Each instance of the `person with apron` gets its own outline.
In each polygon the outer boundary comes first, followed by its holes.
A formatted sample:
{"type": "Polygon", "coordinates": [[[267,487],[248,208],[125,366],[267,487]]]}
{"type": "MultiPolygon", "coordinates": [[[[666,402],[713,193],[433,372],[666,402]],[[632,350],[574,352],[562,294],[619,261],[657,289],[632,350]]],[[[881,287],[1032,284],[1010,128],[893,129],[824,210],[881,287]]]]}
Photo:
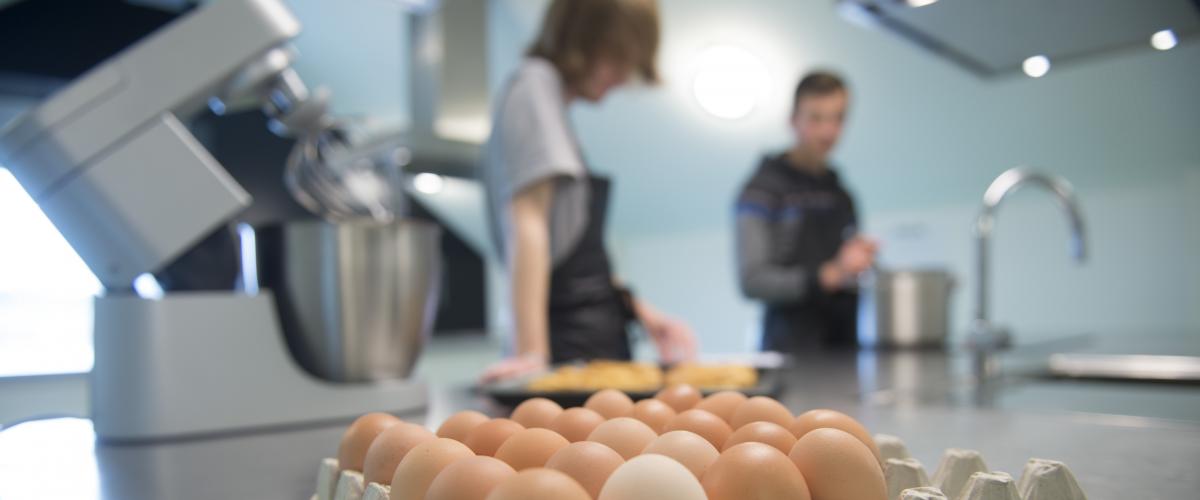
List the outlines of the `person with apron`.
{"type": "Polygon", "coordinates": [[[694,356],[696,343],[689,327],[637,299],[616,281],[605,245],[605,225],[612,181],[590,172],[566,115],[570,102],[580,99],[595,103],[634,76],[651,83],[657,80],[655,61],[659,36],[658,9],[654,0],[555,0],[548,8],[539,35],[497,101],[481,174],[488,200],[488,217],[496,248],[510,275],[514,349],[510,356],[485,370],[483,380],[506,378],[541,369],[549,363],[598,359],[630,360],[629,325],[638,321],[656,344],[664,361],[671,362],[694,356]]]}

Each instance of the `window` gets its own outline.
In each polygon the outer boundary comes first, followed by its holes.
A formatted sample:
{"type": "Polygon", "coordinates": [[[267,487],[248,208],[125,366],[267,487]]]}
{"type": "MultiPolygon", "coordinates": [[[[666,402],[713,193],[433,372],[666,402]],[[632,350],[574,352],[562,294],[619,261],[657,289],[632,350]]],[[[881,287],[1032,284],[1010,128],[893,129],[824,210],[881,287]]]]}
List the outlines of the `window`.
{"type": "Polygon", "coordinates": [[[0,377],[43,374],[90,372],[93,362],[92,337],[92,297],[101,291],[100,283],[8,171],[0,167],[0,377]]]}

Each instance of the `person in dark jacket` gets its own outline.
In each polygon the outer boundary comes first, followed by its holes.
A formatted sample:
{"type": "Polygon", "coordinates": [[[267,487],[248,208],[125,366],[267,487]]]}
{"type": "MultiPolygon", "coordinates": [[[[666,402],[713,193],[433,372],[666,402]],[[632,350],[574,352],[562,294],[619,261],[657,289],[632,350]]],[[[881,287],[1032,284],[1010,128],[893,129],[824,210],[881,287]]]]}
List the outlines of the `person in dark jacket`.
{"type": "Polygon", "coordinates": [[[860,233],[853,199],[828,159],[840,138],[850,95],[841,77],[824,71],[806,74],[795,89],[791,124],[794,131],[794,145],[785,152],[767,156],[742,189],[736,203],[737,251],[740,287],[746,296],[764,303],[761,349],[765,350],[791,352],[822,348],[856,346],[857,276],[873,266],[877,245],[860,233]]]}

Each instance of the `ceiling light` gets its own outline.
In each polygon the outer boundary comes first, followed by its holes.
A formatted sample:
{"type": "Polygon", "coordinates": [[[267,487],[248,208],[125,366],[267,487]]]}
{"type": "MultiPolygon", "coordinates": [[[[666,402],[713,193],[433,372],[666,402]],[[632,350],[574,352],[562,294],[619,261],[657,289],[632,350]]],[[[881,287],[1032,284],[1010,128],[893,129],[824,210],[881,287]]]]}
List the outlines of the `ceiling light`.
{"type": "Polygon", "coordinates": [[[140,298],[150,300],[158,300],[163,298],[164,294],[164,290],[156,278],[151,273],[143,273],[135,278],[133,285],[134,291],[140,298]]]}
{"type": "Polygon", "coordinates": [[[1037,55],[1025,59],[1022,66],[1025,73],[1029,76],[1035,78],[1041,77],[1048,73],[1051,67],[1050,59],[1043,55],[1037,55]]]}
{"type": "Polygon", "coordinates": [[[914,8],[919,7],[924,7],[935,3],[939,0],[906,0],[907,5],[914,8]]]}
{"type": "Polygon", "coordinates": [[[1166,29],[1157,32],[1153,34],[1150,40],[1153,47],[1158,50],[1163,51],[1169,50],[1173,48],[1177,45],[1177,38],[1174,32],[1170,29],[1166,29]]]}
{"type": "Polygon", "coordinates": [[[698,70],[693,79],[692,86],[693,95],[702,109],[717,117],[731,120],[741,118],[750,114],[767,92],[770,80],[766,67],[759,58],[745,49],[730,45],[719,45],[708,48],[700,54],[698,61],[698,70]]]}
{"type": "Polygon", "coordinates": [[[418,192],[431,195],[440,193],[444,187],[444,180],[442,176],[430,173],[420,173],[413,177],[413,186],[418,192]]]}

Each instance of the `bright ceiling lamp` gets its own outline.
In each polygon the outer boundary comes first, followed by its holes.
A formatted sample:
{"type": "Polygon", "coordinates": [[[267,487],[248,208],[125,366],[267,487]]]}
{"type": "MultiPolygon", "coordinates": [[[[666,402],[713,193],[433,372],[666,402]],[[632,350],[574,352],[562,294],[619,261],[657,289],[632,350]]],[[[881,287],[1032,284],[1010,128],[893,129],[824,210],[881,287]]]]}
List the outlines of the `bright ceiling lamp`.
{"type": "Polygon", "coordinates": [[[692,92],[699,106],[707,112],[719,118],[734,120],[742,118],[750,114],[766,94],[770,84],[770,78],[765,66],[759,58],[743,48],[731,45],[716,45],[704,50],[698,57],[697,71],[692,82],[692,92]]]}
{"type": "Polygon", "coordinates": [[[1047,74],[1051,67],[1051,64],[1049,58],[1043,55],[1035,55],[1024,60],[1022,67],[1024,72],[1029,76],[1033,78],[1039,78],[1047,74]]]}
{"type": "Polygon", "coordinates": [[[413,186],[415,190],[421,193],[432,195],[440,193],[444,188],[444,180],[442,176],[431,173],[420,173],[413,177],[413,186]]]}
{"type": "Polygon", "coordinates": [[[906,4],[911,7],[924,7],[935,3],[939,0],[906,0],[906,4]]]}
{"type": "Polygon", "coordinates": [[[1151,38],[1151,45],[1156,49],[1162,51],[1170,50],[1176,46],[1178,42],[1177,38],[1174,32],[1168,28],[1154,33],[1151,38]]]}

